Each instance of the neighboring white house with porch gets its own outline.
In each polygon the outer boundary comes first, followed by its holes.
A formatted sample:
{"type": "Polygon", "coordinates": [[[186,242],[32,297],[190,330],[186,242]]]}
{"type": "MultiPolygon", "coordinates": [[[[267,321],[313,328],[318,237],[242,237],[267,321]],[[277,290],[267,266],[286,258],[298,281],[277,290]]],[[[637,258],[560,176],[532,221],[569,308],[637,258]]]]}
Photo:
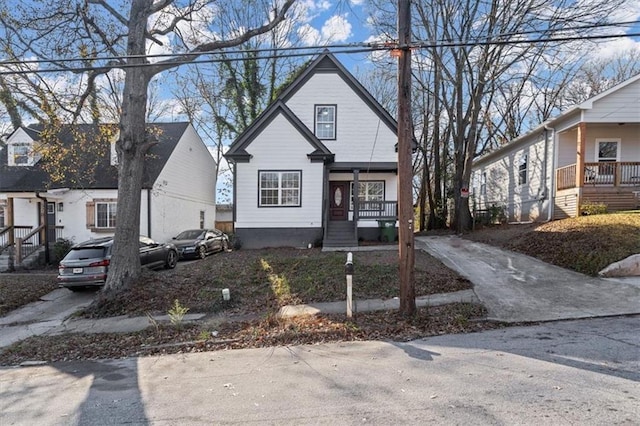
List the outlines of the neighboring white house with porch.
{"type": "Polygon", "coordinates": [[[474,160],[472,173],[473,199],[477,210],[489,209],[493,206],[504,208],[509,221],[537,221],[579,216],[582,207],[589,203],[606,205],[609,212],[640,208],[640,75],[637,75],[545,122],[526,134],[506,144],[499,149],[474,160]]]}
{"type": "Polygon", "coordinates": [[[236,235],[244,248],[284,246],[305,247],[309,245],[340,246],[357,245],[359,239],[377,239],[379,234],[379,220],[384,219],[395,225],[397,204],[397,123],[331,53],[323,53],[306,68],[231,146],[226,156],[234,165],[234,224],[236,235]]]}
{"type": "MultiPolygon", "coordinates": [[[[58,140],[67,146],[74,146],[74,133],[104,145],[99,154],[79,154],[86,160],[98,163],[92,173],[71,180],[67,175],[63,181],[53,183],[49,174],[52,169],[43,166],[44,161],[38,153],[41,127],[24,127],[17,129],[8,137],[5,147],[0,150],[0,251],[22,239],[22,243],[34,248],[62,237],[77,242],[114,234],[117,217],[117,159],[113,145],[116,136],[106,141],[96,125],[81,124],[61,130],[58,140]]],[[[145,163],[143,186],[141,193],[140,234],[161,241],[168,241],[183,229],[213,227],[215,222],[215,185],[216,163],[190,122],[176,123],[154,123],[149,125],[158,142],[151,147],[145,163]]]]}

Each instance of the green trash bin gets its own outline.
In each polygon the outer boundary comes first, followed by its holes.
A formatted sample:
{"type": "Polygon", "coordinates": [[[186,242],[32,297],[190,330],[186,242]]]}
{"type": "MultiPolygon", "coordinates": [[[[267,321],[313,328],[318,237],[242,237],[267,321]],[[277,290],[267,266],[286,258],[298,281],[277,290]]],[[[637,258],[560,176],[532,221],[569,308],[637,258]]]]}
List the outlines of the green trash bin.
{"type": "Polygon", "coordinates": [[[395,226],[396,220],[378,220],[378,223],[380,231],[380,241],[385,242],[392,242],[396,241],[397,237],[397,229],[395,226]]]}

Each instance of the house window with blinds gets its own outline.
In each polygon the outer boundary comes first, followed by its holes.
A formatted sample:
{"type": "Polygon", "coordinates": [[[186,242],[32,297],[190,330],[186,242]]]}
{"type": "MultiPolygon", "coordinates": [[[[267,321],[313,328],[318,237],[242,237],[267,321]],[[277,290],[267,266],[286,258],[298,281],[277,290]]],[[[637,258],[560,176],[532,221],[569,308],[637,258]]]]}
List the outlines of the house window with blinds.
{"type": "Polygon", "coordinates": [[[326,140],[332,140],[336,139],[336,105],[315,105],[315,134],[319,139],[326,140]]]}
{"type": "Polygon", "coordinates": [[[259,171],[259,207],[299,207],[301,204],[301,171],[259,171]]]}
{"type": "Polygon", "coordinates": [[[112,232],[115,228],[116,224],[117,200],[113,199],[95,199],[86,203],[86,226],[94,232],[107,231],[112,232]]]}

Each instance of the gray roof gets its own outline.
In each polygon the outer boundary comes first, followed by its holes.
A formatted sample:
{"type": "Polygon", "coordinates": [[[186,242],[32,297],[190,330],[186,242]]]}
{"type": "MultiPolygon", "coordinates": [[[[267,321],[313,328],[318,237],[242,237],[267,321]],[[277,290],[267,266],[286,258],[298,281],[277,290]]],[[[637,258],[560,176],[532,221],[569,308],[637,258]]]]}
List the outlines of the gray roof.
{"type": "MultiPolygon", "coordinates": [[[[8,151],[6,147],[0,150],[0,192],[32,192],[58,188],[85,189],[117,189],[118,183],[117,168],[110,165],[110,150],[106,145],[100,154],[80,153],[82,162],[97,162],[92,176],[77,175],[77,179],[66,179],[60,182],[52,183],[49,174],[43,167],[44,158],[33,166],[8,166],[8,151]]],[[[151,188],[188,126],[189,122],[178,122],[176,123],[150,123],[148,126],[159,130],[158,143],[151,147],[144,165],[143,188],[151,188]]],[[[98,133],[96,124],[78,124],[73,126],[75,131],[90,138],[98,133]]],[[[65,126],[60,132],[58,138],[61,143],[70,146],[74,141],[69,126],[65,126]]],[[[38,125],[21,128],[37,142],[44,127],[38,125]]]]}

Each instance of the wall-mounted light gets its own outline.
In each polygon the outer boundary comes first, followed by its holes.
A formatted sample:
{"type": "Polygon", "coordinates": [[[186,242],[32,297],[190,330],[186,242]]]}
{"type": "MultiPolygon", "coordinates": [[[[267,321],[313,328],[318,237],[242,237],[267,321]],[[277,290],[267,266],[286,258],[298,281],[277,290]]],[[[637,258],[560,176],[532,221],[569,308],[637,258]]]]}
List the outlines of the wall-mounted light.
{"type": "Polygon", "coordinates": [[[57,211],[59,212],[63,212],[63,203],[61,202],[57,204],[57,211]]]}

